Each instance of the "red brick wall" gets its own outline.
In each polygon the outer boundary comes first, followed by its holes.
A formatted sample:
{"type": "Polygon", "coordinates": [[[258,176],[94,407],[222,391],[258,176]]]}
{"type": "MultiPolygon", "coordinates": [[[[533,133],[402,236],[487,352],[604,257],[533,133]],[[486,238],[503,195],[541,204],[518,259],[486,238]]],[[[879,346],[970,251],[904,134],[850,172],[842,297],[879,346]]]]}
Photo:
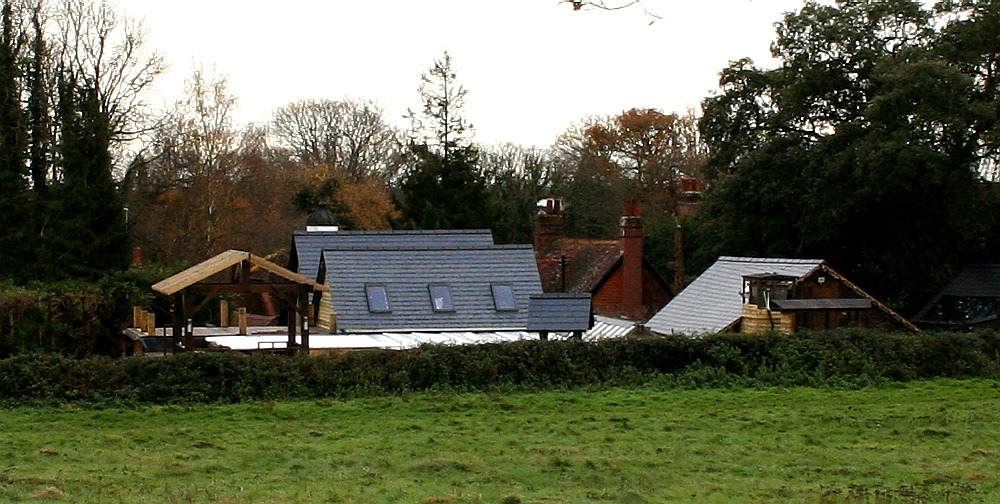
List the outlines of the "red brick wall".
{"type": "MultiPolygon", "coordinates": [[[[593,296],[593,302],[594,312],[601,315],[612,317],[630,317],[629,312],[626,308],[623,294],[623,275],[622,268],[616,268],[593,296]]],[[[646,320],[667,303],[670,298],[670,293],[660,284],[649,270],[644,267],[642,272],[643,278],[642,298],[641,307],[630,311],[641,314],[638,319],[646,320]]]]}

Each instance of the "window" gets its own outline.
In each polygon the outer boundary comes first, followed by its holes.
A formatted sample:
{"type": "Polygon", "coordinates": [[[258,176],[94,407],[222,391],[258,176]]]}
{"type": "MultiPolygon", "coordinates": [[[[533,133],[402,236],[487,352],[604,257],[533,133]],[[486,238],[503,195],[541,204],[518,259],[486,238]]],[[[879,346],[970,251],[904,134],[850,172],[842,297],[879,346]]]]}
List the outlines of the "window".
{"type": "Polygon", "coordinates": [[[432,305],[432,309],[436,312],[441,312],[454,311],[454,307],[450,290],[449,285],[429,285],[429,291],[432,305]]]}
{"type": "Polygon", "coordinates": [[[512,286],[508,284],[494,284],[492,287],[492,292],[496,310],[501,311],[512,311],[517,310],[512,286]]]}
{"type": "Polygon", "coordinates": [[[369,312],[374,313],[387,313],[391,312],[388,299],[387,290],[385,285],[366,285],[365,287],[369,312]]]}

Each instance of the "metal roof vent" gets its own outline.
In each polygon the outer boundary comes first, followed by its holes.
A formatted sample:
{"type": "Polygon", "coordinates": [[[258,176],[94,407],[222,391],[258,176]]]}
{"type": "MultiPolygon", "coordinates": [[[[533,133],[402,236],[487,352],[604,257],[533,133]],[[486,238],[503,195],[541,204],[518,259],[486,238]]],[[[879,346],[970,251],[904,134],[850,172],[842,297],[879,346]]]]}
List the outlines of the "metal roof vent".
{"type": "Polygon", "coordinates": [[[310,215],[306,221],[306,232],[334,232],[339,231],[338,219],[334,213],[329,209],[328,205],[325,201],[321,201],[318,205],[317,210],[310,215]]]}

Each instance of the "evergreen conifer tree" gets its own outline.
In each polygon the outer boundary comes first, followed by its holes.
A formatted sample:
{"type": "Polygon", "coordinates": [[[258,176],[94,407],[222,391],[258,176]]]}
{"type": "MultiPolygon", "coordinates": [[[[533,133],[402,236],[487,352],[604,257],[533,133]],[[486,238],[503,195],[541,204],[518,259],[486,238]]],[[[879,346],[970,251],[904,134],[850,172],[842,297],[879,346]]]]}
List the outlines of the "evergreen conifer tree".
{"type": "Polygon", "coordinates": [[[5,2],[2,9],[2,32],[0,36],[0,276],[10,277],[15,275],[27,252],[26,245],[30,236],[29,227],[25,225],[27,214],[27,167],[26,163],[27,143],[24,113],[21,106],[21,74],[18,62],[19,37],[13,25],[13,12],[10,2],[5,2]]]}
{"type": "Polygon", "coordinates": [[[61,130],[59,146],[59,166],[62,179],[53,187],[50,201],[51,217],[45,231],[46,256],[42,262],[51,266],[48,277],[96,278],[107,271],[125,267],[128,247],[122,200],[113,180],[111,171],[112,165],[109,149],[111,133],[107,114],[102,112],[98,93],[90,86],[77,84],[72,77],[64,77],[59,84],[58,118],[61,130]]]}
{"type": "Polygon", "coordinates": [[[457,84],[450,58],[446,52],[442,60],[436,60],[428,73],[422,75],[422,84],[419,90],[423,104],[422,113],[409,113],[414,125],[414,130],[421,138],[412,140],[409,147],[415,161],[414,165],[401,184],[403,200],[400,205],[402,225],[426,229],[454,228],[459,229],[486,228],[492,224],[494,211],[483,177],[478,168],[478,153],[465,136],[470,127],[460,114],[466,90],[457,84]]]}

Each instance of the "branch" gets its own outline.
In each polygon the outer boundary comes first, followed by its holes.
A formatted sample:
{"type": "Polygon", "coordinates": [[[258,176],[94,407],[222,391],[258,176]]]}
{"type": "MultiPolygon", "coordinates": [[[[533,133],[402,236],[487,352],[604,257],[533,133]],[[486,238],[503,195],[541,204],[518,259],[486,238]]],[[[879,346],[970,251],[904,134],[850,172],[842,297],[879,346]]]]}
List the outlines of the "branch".
{"type": "Polygon", "coordinates": [[[590,9],[596,9],[608,11],[620,10],[634,6],[639,6],[643,11],[645,15],[654,18],[650,23],[654,22],[659,19],[663,19],[663,17],[647,9],[641,0],[635,0],[627,1],[618,5],[609,5],[603,0],[560,0],[560,3],[570,3],[574,11],[578,11],[585,8],[590,9]]]}

